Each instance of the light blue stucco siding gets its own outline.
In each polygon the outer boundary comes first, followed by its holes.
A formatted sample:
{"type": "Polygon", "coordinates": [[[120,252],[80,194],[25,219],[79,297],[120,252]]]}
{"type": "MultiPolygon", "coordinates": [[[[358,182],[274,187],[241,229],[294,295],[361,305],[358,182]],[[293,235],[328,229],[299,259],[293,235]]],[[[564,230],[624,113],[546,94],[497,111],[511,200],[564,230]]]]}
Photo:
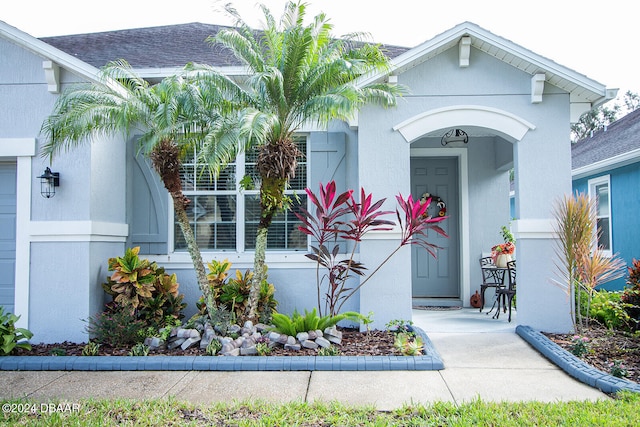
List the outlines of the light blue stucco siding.
{"type": "MultiPolygon", "coordinates": [[[[125,152],[122,137],[102,139],[56,156],[52,161],[39,155],[40,148],[46,141],[40,132],[43,121],[52,111],[59,94],[50,90],[42,62],[50,59],[1,38],[0,87],[0,139],[12,139],[35,145],[35,150],[15,150],[20,153],[7,160],[17,162],[17,185],[22,191],[18,198],[18,215],[23,224],[16,237],[16,314],[21,316],[20,325],[34,332],[33,342],[87,341],[83,320],[101,310],[104,296],[100,284],[104,279],[108,258],[123,253],[127,229],[124,206],[126,202],[125,172],[125,152]],[[60,174],[60,186],[56,188],[56,196],[48,200],[40,195],[39,177],[47,166],[60,174]]],[[[59,72],[60,92],[81,80],[78,75],[61,68],[59,72]]]]}
{"type": "MultiPolygon", "coordinates": [[[[636,162],[632,164],[610,170],[605,173],[600,173],[574,180],[573,185],[573,192],[588,194],[588,180],[609,175],[610,183],[611,221],[612,227],[612,252],[620,257],[629,267],[634,259],[640,259],[640,230],[638,218],[640,211],[640,163],[636,162]]],[[[628,275],[625,270],[625,275],[621,278],[603,284],[600,288],[610,290],[620,290],[624,289],[628,275]]]]}

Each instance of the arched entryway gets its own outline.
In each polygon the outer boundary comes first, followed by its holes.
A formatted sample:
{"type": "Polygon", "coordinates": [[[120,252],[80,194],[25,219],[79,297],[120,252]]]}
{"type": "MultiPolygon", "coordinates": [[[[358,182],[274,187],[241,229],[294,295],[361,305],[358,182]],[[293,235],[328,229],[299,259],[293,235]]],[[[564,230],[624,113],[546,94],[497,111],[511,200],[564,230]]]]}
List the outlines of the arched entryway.
{"type": "MultiPolygon", "coordinates": [[[[419,197],[425,190],[446,200],[448,221],[446,228],[451,237],[435,260],[423,252],[414,250],[412,254],[412,291],[414,303],[430,305],[468,305],[476,273],[476,260],[489,243],[479,244],[481,227],[476,219],[480,202],[478,192],[483,190],[477,176],[483,176],[482,168],[497,168],[496,175],[505,175],[513,162],[513,143],[520,140],[530,130],[535,128],[531,123],[508,112],[489,107],[460,105],[426,111],[400,123],[394,127],[411,146],[411,189],[414,197],[419,197]],[[465,144],[458,144],[454,147],[441,145],[440,139],[445,132],[456,127],[469,131],[472,149],[465,144]],[[496,152],[488,163],[486,156],[489,149],[496,152]],[[470,172],[472,177],[471,187],[473,191],[470,198],[470,172]],[[477,155],[480,145],[482,157],[477,155]],[[473,220],[470,210],[475,211],[473,220]],[[503,160],[504,165],[495,165],[503,160]]],[[[509,223],[508,184],[504,189],[504,219],[493,224],[489,223],[483,233],[489,233],[494,227],[497,241],[500,224],[509,223]]],[[[493,185],[487,177],[487,183],[493,185]]]]}

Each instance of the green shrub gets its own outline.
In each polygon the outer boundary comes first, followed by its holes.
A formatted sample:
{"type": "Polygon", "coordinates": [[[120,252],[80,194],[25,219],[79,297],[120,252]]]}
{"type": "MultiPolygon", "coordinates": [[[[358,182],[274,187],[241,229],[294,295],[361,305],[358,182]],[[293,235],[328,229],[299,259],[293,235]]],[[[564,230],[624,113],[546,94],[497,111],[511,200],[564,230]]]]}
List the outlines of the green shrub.
{"type": "Polygon", "coordinates": [[[12,313],[4,313],[4,307],[0,306],[0,334],[2,338],[2,342],[0,342],[0,356],[5,356],[11,354],[15,348],[19,348],[31,350],[31,345],[23,340],[27,340],[33,337],[33,333],[27,329],[23,328],[16,328],[15,323],[21,318],[12,313]]]}
{"type": "Polygon", "coordinates": [[[629,316],[631,321],[631,327],[636,330],[640,329],[640,260],[633,259],[631,267],[628,267],[628,274],[627,285],[624,290],[621,299],[621,301],[627,305],[625,309],[629,316]]]}
{"type": "Polygon", "coordinates": [[[215,338],[211,340],[211,341],[207,346],[205,351],[208,356],[214,356],[221,350],[222,346],[222,344],[215,338]]]}
{"type": "Polygon", "coordinates": [[[180,294],[178,290],[179,286],[176,274],[166,274],[164,268],[158,267],[156,263],[145,259],[141,259],[138,255],[140,247],[126,249],[124,257],[110,258],[108,262],[109,268],[113,273],[102,286],[106,293],[112,296],[114,303],[122,309],[128,310],[138,318],[143,320],[147,325],[159,328],[165,326],[166,320],[169,316],[179,320],[183,318],[182,310],[187,306],[183,302],[184,295],[180,294]]]}
{"type": "Polygon", "coordinates": [[[142,343],[137,343],[132,347],[130,353],[129,351],[129,356],[148,356],[150,350],[149,346],[146,345],[142,343]]]}
{"type": "Polygon", "coordinates": [[[402,332],[395,334],[394,343],[394,347],[404,356],[414,356],[421,355],[424,348],[424,345],[421,337],[414,335],[416,334],[402,332]]]}
{"type": "Polygon", "coordinates": [[[320,348],[318,351],[318,356],[339,356],[341,353],[341,351],[337,346],[333,345],[328,346],[330,347],[320,348]]]}
{"type": "Polygon", "coordinates": [[[594,291],[592,296],[588,316],[592,319],[596,320],[610,329],[622,329],[627,330],[631,328],[632,321],[627,310],[630,305],[622,301],[622,292],[611,292],[604,290],[594,291]]]}
{"type": "Polygon", "coordinates": [[[295,336],[300,332],[305,332],[319,330],[324,331],[327,327],[331,327],[343,320],[349,320],[359,322],[363,316],[359,313],[355,312],[346,312],[333,316],[328,315],[319,317],[315,308],[311,312],[305,311],[305,316],[300,315],[295,309],[293,314],[289,316],[279,313],[273,313],[272,317],[273,331],[291,336],[295,336]]]}
{"type": "MultiPolygon", "coordinates": [[[[227,277],[232,264],[226,259],[222,261],[213,260],[208,264],[209,272],[207,276],[216,305],[220,307],[222,312],[227,312],[231,314],[231,322],[236,322],[243,319],[248,307],[248,300],[253,276],[253,272],[247,270],[243,273],[238,270],[236,272],[235,277],[227,277]]],[[[259,321],[266,324],[271,323],[271,315],[275,312],[277,305],[275,298],[275,287],[266,280],[263,280],[260,287],[258,306],[258,315],[259,321]]],[[[202,316],[208,313],[204,299],[202,295],[196,304],[202,316]]]]}
{"type": "Polygon", "coordinates": [[[397,335],[400,334],[405,334],[415,336],[415,332],[410,328],[414,323],[410,320],[397,319],[393,319],[386,324],[387,330],[397,335]]]}
{"type": "Polygon", "coordinates": [[[82,352],[82,356],[97,356],[99,352],[100,344],[90,341],[83,347],[82,352]]]}
{"type": "Polygon", "coordinates": [[[590,351],[590,347],[591,343],[589,338],[577,335],[572,337],[572,342],[569,348],[570,352],[576,356],[576,357],[580,357],[586,354],[590,351]]]}
{"type": "Polygon", "coordinates": [[[95,342],[115,347],[133,345],[144,340],[144,333],[140,332],[146,330],[147,326],[144,321],[137,318],[136,315],[129,310],[117,306],[109,305],[106,310],[88,319],[87,331],[95,342]]]}

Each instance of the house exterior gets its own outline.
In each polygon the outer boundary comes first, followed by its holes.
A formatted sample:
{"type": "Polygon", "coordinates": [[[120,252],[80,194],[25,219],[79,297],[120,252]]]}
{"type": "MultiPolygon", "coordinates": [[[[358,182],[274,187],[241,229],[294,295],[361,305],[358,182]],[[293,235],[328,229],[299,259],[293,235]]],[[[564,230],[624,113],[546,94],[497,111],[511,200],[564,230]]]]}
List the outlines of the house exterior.
{"type": "MultiPolygon", "coordinates": [[[[410,91],[393,110],[366,106],[353,121],[332,123],[328,129],[301,129],[298,143],[307,155],[291,189],[301,196],[306,185],[317,190],[319,183],[335,179],[340,190],[363,187],[377,198],[386,198],[385,209],[394,210],[397,193],[418,198],[427,192],[445,201],[448,219],[442,223],[450,238],[431,237],[440,248],[436,260],[417,248],[403,247],[359,292],[345,308],[375,315],[373,327],[382,328],[391,319],[410,319],[412,304],[466,305],[481,281],[478,259],[500,240],[500,227],[509,223],[509,169],[515,168],[516,220],[511,222],[518,244],[518,322],[540,330],[562,332],[572,329],[568,299],[552,282],[554,259],[550,200],[571,192],[569,126],[584,112],[614,97],[616,91],[467,21],[412,49],[388,47],[393,66],[388,73],[371,76],[361,84],[382,80],[405,85],[410,91]],[[458,128],[469,137],[446,143],[445,134],[458,128]]],[[[108,274],[107,258],[123,254],[126,247],[141,246],[141,255],[176,273],[191,313],[199,294],[191,263],[175,226],[169,196],[146,161],[136,156],[135,137],[98,138],[83,147],[56,157],[51,165],[39,155],[41,125],[62,90],[79,81],[95,81],[98,68],[110,60],[125,58],[144,77],[153,82],[175,72],[189,61],[208,63],[241,80],[244,70],[227,54],[203,42],[220,27],[192,24],[38,39],[0,21],[0,164],[2,204],[2,304],[21,316],[21,324],[35,333],[33,342],[87,341],[83,320],[102,309],[105,297],[100,285],[108,274]],[[60,174],[60,185],[51,199],[40,196],[39,177],[47,166],[60,174]]],[[[255,225],[255,193],[239,191],[238,180],[251,172],[253,158],[243,155],[215,181],[203,182],[195,165],[185,162],[184,188],[192,201],[192,219],[205,261],[228,258],[241,271],[253,267],[252,236],[255,225]]],[[[316,306],[315,264],[305,257],[309,243],[296,232],[296,217],[282,214],[271,231],[267,263],[281,313],[316,306]]],[[[359,260],[371,270],[398,246],[398,230],[370,234],[359,246],[359,260]]]]}
{"type": "MultiPolygon", "coordinates": [[[[616,254],[630,266],[633,259],[640,259],[640,231],[637,226],[637,218],[640,211],[640,110],[635,110],[589,137],[582,139],[572,146],[572,185],[575,192],[587,194],[596,199],[598,226],[602,231],[597,244],[602,247],[608,255],[616,254]]],[[[625,285],[625,277],[600,285],[608,290],[622,290],[625,285]]]]}

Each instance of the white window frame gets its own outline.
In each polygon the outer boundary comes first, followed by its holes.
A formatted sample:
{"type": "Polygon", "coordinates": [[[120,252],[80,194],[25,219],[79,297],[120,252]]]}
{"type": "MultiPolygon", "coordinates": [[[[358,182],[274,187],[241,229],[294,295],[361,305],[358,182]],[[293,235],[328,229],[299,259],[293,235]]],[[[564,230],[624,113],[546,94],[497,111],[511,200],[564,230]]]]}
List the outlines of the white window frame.
{"type": "MultiPolygon", "coordinates": [[[[239,183],[245,174],[245,161],[246,157],[244,151],[237,156],[235,161],[236,169],[235,179],[238,190],[236,194],[236,249],[222,250],[200,249],[206,259],[214,257],[217,253],[221,256],[227,257],[232,254],[237,254],[236,261],[246,262],[251,258],[246,258],[245,254],[250,255],[252,260],[255,249],[245,249],[245,196],[248,194],[259,194],[259,189],[251,190],[242,190],[239,183]]],[[[169,199],[168,208],[169,208],[168,225],[168,252],[167,261],[174,259],[183,262],[187,260],[189,255],[187,251],[179,250],[175,251],[175,213],[171,197],[167,195],[169,199]]],[[[288,249],[276,249],[267,251],[275,256],[275,260],[279,260],[282,253],[282,260],[292,260],[291,255],[300,255],[292,258],[297,262],[303,261],[302,257],[307,253],[309,243],[307,238],[307,247],[305,251],[288,249]]],[[[308,133],[297,133],[295,137],[302,137],[306,138],[306,151],[304,154],[306,165],[306,177],[304,187],[308,189],[311,176],[311,162],[309,161],[311,150],[311,142],[308,133]]],[[[304,194],[304,189],[293,190],[304,194]]],[[[290,195],[292,191],[287,191],[290,195]]]]}
{"type": "MultiPolygon", "coordinates": [[[[611,188],[610,175],[604,175],[599,177],[590,179],[588,181],[588,195],[591,200],[595,200],[596,206],[596,213],[598,208],[597,193],[596,188],[602,185],[606,185],[609,193],[607,211],[608,209],[608,218],[609,228],[608,232],[609,240],[609,249],[603,249],[604,256],[613,257],[612,226],[612,214],[611,203],[612,193],[611,188]]],[[[594,247],[597,247],[598,243],[597,236],[594,234],[594,247]]],[[[597,218],[601,218],[596,214],[597,218]]]]}

